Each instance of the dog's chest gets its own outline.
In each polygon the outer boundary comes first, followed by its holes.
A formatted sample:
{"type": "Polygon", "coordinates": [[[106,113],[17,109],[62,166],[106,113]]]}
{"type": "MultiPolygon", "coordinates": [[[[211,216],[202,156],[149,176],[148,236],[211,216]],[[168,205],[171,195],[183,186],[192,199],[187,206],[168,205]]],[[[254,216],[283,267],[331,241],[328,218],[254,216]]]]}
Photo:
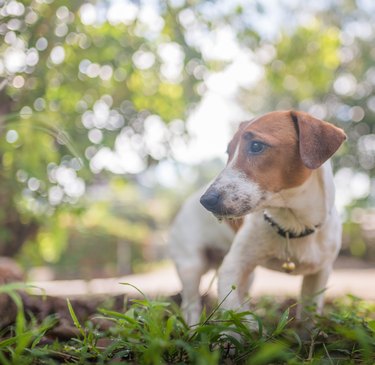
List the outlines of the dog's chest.
{"type": "MultiPolygon", "coordinates": [[[[310,262],[300,262],[292,258],[291,257],[291,261],[295,264],[295,269],[290,272],[289,273],[289,274],[296,275],[307,275],[312,274],[316,272],[320,269],[320,265],[316,263],[310,262]]],[[[263,263],[262,266],[263,266],[269,269],[277,271],[284,272],[283,266],[286,261],[285,259],[271,258],[263,263]]]]}
{"type": "Polygon", "coordinates": [[[286,238],[278,238],[274,243],[273,248],[262,262],[261,265],[273,270],[279,271],[283,272],[283,264],[289,259],[295,264],[295,268],[291,274],[300,275],[307,275],[312,274],[320,270],[326,263],[327,258],[333,256],[327,253],[328,246],[320,245],[314,237],[309,237],[309,238],[290,240],[288,249],[286,249],[286,238]]]}

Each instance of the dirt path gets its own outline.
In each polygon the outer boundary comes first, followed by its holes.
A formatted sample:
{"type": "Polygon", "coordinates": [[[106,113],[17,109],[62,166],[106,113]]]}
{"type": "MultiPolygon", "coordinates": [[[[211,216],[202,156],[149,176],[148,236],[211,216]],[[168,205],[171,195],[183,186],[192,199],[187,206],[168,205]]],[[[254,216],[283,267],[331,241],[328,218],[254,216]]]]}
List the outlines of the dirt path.
{"type": "MultiPolygon", "coordinates": [[[[119,283],[128,283],[136,287],[148,296],[169,296],[177,293],[182,289],[173,265],[166,265],[165,267],[147,273],[107,279],[93,279],[89,281],[80,280],[33,282],[32,284],[43,290],[47,295],[65,297],[74,297],[91,294],[100,295],[112,295],[125,293],[133,296],[137,292],[133,287],[119,283]]],[[[348,265],[339,262],[329,280],[326,293],[326,297],[338,297],[349,293],[368,300],[375,300],[375,267],[371,268],[363,265],[359,268],[344,268],[348,265]]],[[[255,280],[251,292],[253,297],[258,297],[264,295],[287,296],[296,296],[299,292],[301,277],[284,274],[262,268],[257,268],[255,280]]],[[[212,283],[215,273],[213,271],[206,274],[202,280],[201,293],[209,292],[215,294],[216,290],[216,280],[212,283]]]]}

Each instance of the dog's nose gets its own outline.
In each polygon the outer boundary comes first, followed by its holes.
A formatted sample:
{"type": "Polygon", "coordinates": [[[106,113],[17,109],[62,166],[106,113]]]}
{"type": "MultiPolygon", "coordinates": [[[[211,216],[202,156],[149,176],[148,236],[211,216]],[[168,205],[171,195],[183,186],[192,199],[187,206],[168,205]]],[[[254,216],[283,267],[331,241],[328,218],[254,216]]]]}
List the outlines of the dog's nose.
{"type": "Polygon", "coordinates": [[[221,198],[220,194],[216,191],[209,191],[202,195],[200,199],[200,203],[208,210],[213,212],[217,211],[217,208],[219,205],[221,198]]]}

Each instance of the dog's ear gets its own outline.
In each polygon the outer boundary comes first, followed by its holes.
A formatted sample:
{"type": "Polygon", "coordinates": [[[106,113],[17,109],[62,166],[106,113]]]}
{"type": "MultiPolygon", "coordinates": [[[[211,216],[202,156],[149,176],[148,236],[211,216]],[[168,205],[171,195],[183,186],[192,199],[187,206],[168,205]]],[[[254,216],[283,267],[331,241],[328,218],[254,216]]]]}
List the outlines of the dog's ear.
{"type": "Polygon", "coordinates": [[[304,165],[310,169],[315,169],[319,167],[335,153],[342,143],[346,140],[346,136],[342,129],[338,128],[333,125],[316,118],[306,113],[300,112],[290,111],[292,119],[295,124],[299,138],[299,148],[300,156],[304,165]]]}

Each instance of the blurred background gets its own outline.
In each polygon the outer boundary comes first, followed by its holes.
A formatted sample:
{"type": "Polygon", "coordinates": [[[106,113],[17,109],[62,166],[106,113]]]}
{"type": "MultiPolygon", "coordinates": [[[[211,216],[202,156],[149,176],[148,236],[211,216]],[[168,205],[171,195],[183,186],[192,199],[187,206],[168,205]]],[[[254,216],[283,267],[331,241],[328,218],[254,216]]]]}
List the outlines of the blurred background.
{"type": "Polygon", "coordinates": [[[187,195],[214,177],[224,165],[226,145],[239,122],[271,110],[292,108],[303,110],[337,125],[345,130],[349,139],[333,160],[337,187],[337,205],[345,223],[342,257],[355,257],[367,264],[375,263],[375,4],[372,0],[317,0],[311,3],[292,0],[249,1],[241,0],[149,0],[101,0],[96,1],[38,0],[0,0],[0,255],[14,258],[33,280],[109,277],[148,270],[168,259],[166,244],[168,226],[187,195]]]}

